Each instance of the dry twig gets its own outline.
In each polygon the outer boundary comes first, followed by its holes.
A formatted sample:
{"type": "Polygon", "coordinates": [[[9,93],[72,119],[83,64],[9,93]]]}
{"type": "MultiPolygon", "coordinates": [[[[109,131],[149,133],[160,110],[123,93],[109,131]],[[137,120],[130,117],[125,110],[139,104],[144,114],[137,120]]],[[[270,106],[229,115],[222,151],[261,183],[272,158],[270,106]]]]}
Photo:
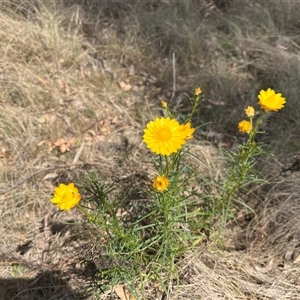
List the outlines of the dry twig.
{"type": "Polygon", "coordinates": [[[61,169],[74,167],[90,165],[88,166],[97,166],[102,167],[106,165],[102,163],[92,162],[77,162],[75,163],[68,164],[62,165],[56,165],[46,168],[40,169],[34,172],[30,175],[22,179],[16,183],[16,184],[9,188],[3,191],[0,191],[0,195],[2,195],[14,189],[25,182],[26,181],[40,173],[49,171],[57,169],[61,169]]]}

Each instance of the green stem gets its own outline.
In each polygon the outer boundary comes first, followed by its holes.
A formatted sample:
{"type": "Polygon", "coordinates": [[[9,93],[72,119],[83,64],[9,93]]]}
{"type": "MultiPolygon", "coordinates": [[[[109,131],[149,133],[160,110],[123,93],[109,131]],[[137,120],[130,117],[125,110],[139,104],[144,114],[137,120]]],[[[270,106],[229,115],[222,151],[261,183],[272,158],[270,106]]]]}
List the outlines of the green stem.
{"type": "Polygon", "coordinates": [[[166,174],[163,174],[167,177],[168,177],[170,169],[168,168],[170,167],[169,164],[168,156],[166,155],[163,157],[165,158],[166,166],[166,174]]]}
{"type": "MultiPolygon", "coordinates": [[[[228,180],[227,181],[224,192],[222,194],[220,203],[221,207],[218,208],[218,211],[223,211],[224,207],[228,207],[232,202],[232,198],[240,187],[243,182],[248,171],[251,166],[249,165],[249,161],[255,152],[256,147],[255,140],[256,133],[258,132],[259,127],[262,123],[263,118],[265,114],[264,111],[260,116],[256,123],[254,127],[249,134],[248,140],[244,146],[239,149],[238,158],[234,163],[234,165],[228,180]]],[[[252,118],[251,121],[252,123],[252,118]]]]}
{"type": "Polygon", "coordinates": [[[200,101],[199,102],[200,98],[200,94],[196,96],[194,96],[194,99],[192,111],[189,116],[187,120],[187,122],[191,122],[193,115],[194,115],[196,110],[198,106],[200,101]]]}
{"type": "Polygon", "coordinates": [[[252,144],[254,142],[256,134],[257,134],[259,126],[262,124],[263,118],[266,113],[265,112],[261,112],[263,113],[261,114],[256,122],[254,127],[249,136],[249,139],[248,142],[249,140],[252,144]]]}
{"type": "Polygon", "coordinates": [[[91,218],[90,214],[81,206],[79,204],[77,207],[89,220],[91,218]]]}

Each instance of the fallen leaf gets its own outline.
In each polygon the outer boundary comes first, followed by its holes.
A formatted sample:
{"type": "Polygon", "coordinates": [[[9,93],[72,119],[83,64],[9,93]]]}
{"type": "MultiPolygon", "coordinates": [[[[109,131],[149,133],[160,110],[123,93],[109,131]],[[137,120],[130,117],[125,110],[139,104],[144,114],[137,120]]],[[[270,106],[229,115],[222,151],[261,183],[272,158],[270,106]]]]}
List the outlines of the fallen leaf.
{"type": "Polygon", "coordinates": [[[116,116],[114,117],[113,118],[111,121],[111,124],[116,124],[118,121],[118,116],[116,116]]]}
{"type": "Polygon", "coordinates": [[[134,297],[127,292],[125,290],[123,286],[116,286],[114,290],[115,294],[122,300],[137,300],[134,297]]]}
{"type": "Polygon", "coordinates": [[[110,122],[107,120],[103,120],[105,121],[101,121],[100,124],[101,128],[100,129],[101,133],[107,133],[111,131],[110,128],[110,122]]]}
{"type": "Polygon", "coordinates": [[[39,147],[46,143],[46,141],[44,140],[38,143],[38,147],[39,147]]]}
{"type": "Polygon", "coordinates": [[[59,147],[61,152],[63,153],[70,150],[71,147],[72,149],[75,145],[76,139],[77,138],[73,137],[67,140],[64,138],[60,138],[58,139],[53,143],[55,147],[59,147]]]}
{"type": "Polygon", "coordinates": [[[65,144],[61,144],[59,148],[60,148],[61,153],[65,153],[68,149],[66,144],[64,143],[65,144]]]}
{"type": "Polygon", "coordinates": [[[61,145],[66,143],[66,140],[64,138],[60,138],[54,142],[54,145],[57,147],[61,146],[61,145]]]}
{"type": "Polygon", "coordinates": [[[0,153],[0,158],[3,159],[12,160],[12,158],[9,154],[8,152],[3,152],[5,153],[0,153]]]}
{"type": "Polygon", "coordinates": [[[76,139],[77,138],[73,137],[69,139],[68,141],[68,145],[71,149],[72,148],[75,146],[76,139]]]}
{"type": "Polygon", "coordinates": [[[45,123],[49,123],[50,119],[50,115],[49,114],[45,114],[43,115],[38,119],[39,123],[44,124],[45,123]]]}
{"type": "Polygon", "coordinates": [[[119,86],[125,91],[128,91],[132,89],[132,85],[123,81],[118,81],[119,86]]]}

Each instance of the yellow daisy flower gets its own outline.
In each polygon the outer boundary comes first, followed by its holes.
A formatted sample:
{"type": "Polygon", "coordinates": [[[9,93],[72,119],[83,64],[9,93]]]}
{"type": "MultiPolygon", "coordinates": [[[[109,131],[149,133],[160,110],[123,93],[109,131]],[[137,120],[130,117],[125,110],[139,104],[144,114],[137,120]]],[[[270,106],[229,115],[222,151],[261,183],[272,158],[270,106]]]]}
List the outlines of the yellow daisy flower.
{"type": "Polygon", "coordinates": [[[243,133],[248,133],[252,130],[252,126],[251,122],[244,120],[240,122],[239,121],[238,127],[239,131],[243,133]]]}
{"type": "Polygon", "coordinates": [[[193,134],[195,130],[195,128],[191,128],[191,123],[189,122],[184,125],[182,125],[182,130],[185,132],[186,136],[186,140],[191,139],[193,138],[193,134]]]}
{"type": "Polygon", "coordinates": [[[167,108],[167,106],[168,106],[166,101],[161,101],[161,105],[163,108],[167,108]]]}
{"type": "Polygon", "coordinates": [[[78,190],[74,185],[74,183],[71,183],[67,185],[63,184],[60,184],[59,187],[56,187],[54,192],[54,196],[51,201],[53,203],[61,210],[69,210],[77,205],[81,199],[81,195],[79,194],[78,190]]]}
{"type": "Polygon", "coordinates": [[[259,96],[258,95],[259,101],[258,103],[265,112],[273,111],[277,112],[279,109],[283,108],[286,101],[281,95],[281,93],[277,93],[276,95],[275,91],[269,88],[268,89],[267,91],[263,90],[261,90],[259,96]]]}
{"type": "Polygon", "coordinates": [[[164,177],[166,176],[161,176],[159,175],[154,179],[153,186],[157,191],[161,192],[165,191],[168,187],[169,186],[169,182],[168,178],[164,177]]]}
{"type": "Polygon", "coordinates": [[[246,113],[247,117],[250,117],[248,118],[255,116],[255,111],[253,107],[252,106],[248,106],[245,110],[245,115],[246,113]]]}
{"type": "Polygon", "coordinates": [[[175,119],[165,118],[157,118],[153,121],[150,121],[147,125],[146,129],[144,129],[143,141],[144,141],[149,149],[154,153],[168,156],[172,153],[176,153],[185,144],[187,136],[186,130],[182,130],[182,126],[175,119]]]}
{"type": "Polygon", "coordinates": [[[202,92],[201,88],[199,87],[197,87],[194,92],[195,95],[197,96],[201,94],[202,92]]]}

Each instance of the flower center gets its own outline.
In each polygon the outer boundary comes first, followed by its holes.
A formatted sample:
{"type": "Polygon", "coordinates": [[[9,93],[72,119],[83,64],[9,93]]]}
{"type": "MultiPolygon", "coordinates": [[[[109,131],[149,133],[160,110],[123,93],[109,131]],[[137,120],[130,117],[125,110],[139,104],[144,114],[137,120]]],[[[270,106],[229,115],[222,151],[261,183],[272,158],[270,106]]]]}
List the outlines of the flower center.
{"type": "Polygon", "coordinates": [[[164,141],[166,141],[170,139],[172,134],[170,130],[171,129],[165,128],[163,128],[159,131],[158,136],[159,140],[164,141]]]}

